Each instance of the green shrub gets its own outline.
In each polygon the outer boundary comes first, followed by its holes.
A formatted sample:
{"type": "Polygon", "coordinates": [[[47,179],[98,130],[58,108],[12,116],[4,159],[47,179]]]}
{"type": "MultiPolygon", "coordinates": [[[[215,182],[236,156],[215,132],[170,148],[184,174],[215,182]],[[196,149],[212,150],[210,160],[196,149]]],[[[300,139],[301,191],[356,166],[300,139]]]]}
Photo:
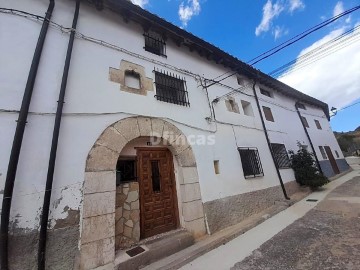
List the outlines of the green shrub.
{"type": "Polygon", "coordinates": [[[290,158],[295,175],[296,180],[300,185],[304,185],[308,186],[312,188],[316,188],[324,185],[330,181],[322,174],[319,171],[315,164],[314,158],[312,153],[310,153],[305,149],[301,149],[296,152],[290,151],[290,158]]]}

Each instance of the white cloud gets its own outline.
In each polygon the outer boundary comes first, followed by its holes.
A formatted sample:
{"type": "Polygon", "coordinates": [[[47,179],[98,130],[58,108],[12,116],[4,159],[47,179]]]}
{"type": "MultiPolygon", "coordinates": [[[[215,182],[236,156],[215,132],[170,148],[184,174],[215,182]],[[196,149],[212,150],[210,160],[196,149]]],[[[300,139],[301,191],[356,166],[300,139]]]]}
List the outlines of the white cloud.
{"type": "Polygon", "coordinates": [[[272,0],[268,0],[263,7],[262,19],[260,23],[255,30],[255,35],[258,36],[263,33],[268,32],[271,28],[273,34],[276,40],[278,38],[280,33],[279,29],[273,28],[272,23],[282,12],[286,10],[290,13],[292,13],[296,10],[301,10],[305,8],[305,6],[302,0],[277,0],[273,4],[272,0]]]}
{"type": "Polygon", "coordinates": [[[148,5],[149,0],[131,0],[132,3],[139,6],[143,8],[147,3],[148,5]]]}
{"type": "Polygon", "coordinates": [[[273,28],[273,33],[275,40],[276,40],[281,37],[288,34],[288,29],[283,28],[285,27],[275,26],[274,30],[273,28]]]}
{"type": "MultiPolygon", "coordinates": [[[[283,82],[301,91],[329,104],[329,108],[333,106],[339,109],[351,103],[360,97],[360,42],[357,42],[336,52],[332,53],[328,56],[306,67],[284,76],[278,79],[283,82]]],[[[307,48],[302,51],[299,55],[300,56],[321,45],[334,38],[348,29],[344,27],[333,31],[307,48]]]]}
{"type": "Polygon", "coordinates": [[[196,15],[199,15],[201,9],[200,5],[199,0],[187,0],[187,4],[185,6],[184,2],[181,3],[179,7],[178,13],[183,27],[186,27],[191,18],[196,15]]]}
{"type": "Polygon", "coordinates": [[[298,9],[302,9],[306,7],[305,6],[304,3],[300,0],[290,0],[290,4],[289,2],[290,5],[289,10],[291,13],[296,10],[298,9]]]}
{"type": "Polygon", "coordinates": [[[344,2],[340,1],[335,5],[333,12],[333,16],[336,16],[344,12],[345,11],[344,8],[343,3],[344,2]]]}
{"type": "Polygon", "coordinates": [[[284,10],[284,6],[278,1],[277,2],[273,4],[271,0],[268,0],[264,6],[263,9],[263,16],[261,21],[259,25],[256,27],[255,32],[256,36],[259,36],[262,32],[266,32],[269,30],[273,19],[279,16],[282,11],[284,10]]]}

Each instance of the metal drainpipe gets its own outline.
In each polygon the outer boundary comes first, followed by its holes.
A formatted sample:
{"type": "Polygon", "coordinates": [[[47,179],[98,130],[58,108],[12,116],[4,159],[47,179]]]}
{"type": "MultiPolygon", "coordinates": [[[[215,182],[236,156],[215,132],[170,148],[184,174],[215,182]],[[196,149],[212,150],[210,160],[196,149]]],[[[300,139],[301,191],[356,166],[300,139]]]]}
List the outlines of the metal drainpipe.
{"type": "Polygon", "coordinates": [[[27,119],[30,104],[41,56],[50,20],[55,4],[54,0],[50,0],[50,2],[42,26],[37,43],[29,73],[18,118],[8,166],[3,195],[1,219],[1,239],[0,250],[1,269],[6,270],[8,269],[8,231],[10,215],[11,204],[18,163],[27,119]]]}
{"type": "Polygon", "coordinates": [[[323,172],[320,165],[316,152],[309,134],[306,127],[303,122],[301,117],[302,117],[298,108],[298,103],[300,102],[296,102],[295,105],[296,110],[303,127],[304,130],[309,141],[311,147],[314,154],[315,159],[319,170],[322,175],[323,173],[323,172]]]}
{"type": "Polygon", "coordinates": [[[46,248],[47,230],[49,211],[51,196],[53,180],[56,158],[58,143],[63,107],[66,90],[68,76],[72,53],[73,46],[75,35],[75,31],[77,24],[79,12],[80,4],[80,0],[76,0],[76,6],[72,25],[72,29],[69,40],[63,73],[56,114],[55,118],[52,141],[49,160],[46,184],[41,218],[40,225],[39,243],[38,250],[38,269],[41,270],[45,269],[46,253],[46,248]]]}
{"type": "Polygon", "coordinates": [[[275,166],[280,183],[285,199],[290,200],[290,199],[287,194],[282,178],[277,164],[272,150],[271,145],[267,131],[263,117],[260,106],[257,94],[255,88],[256,82],[254,79],[253,90],[253,91],[257,106],[261,120],[265,135],[270,152],[275,166]]]}

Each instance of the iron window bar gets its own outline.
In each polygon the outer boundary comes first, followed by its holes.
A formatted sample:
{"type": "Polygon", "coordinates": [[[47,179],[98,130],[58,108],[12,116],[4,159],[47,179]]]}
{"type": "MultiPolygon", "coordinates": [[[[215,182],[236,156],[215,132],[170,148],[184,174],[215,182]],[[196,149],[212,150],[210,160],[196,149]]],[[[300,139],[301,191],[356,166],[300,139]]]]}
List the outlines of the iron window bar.
{"type": "Polygon", "coordinates": [[[274,157],[278,166],[278,168],[282,169],[291,168],[291,163],[284,144],[272,143],[271,142],[271,146],[273,153],[274,157]]]}
{"type": "Polygon", "coordinates": [[[149,52],[157,55],[166,57],[166,44],[164,40],[160,37],[156,36],[156,34],[152,34],[152,33],[147,32],[143,34],[145,39],[145,44],[144,49],[149,52]]]}
{"type": "Polygon", "coordinates": [[[182,78],[174,74],[157,70],[154,69],[155,77],[156,93],[155,98],[158,100],[179,105],[186,106],[190,106],[188,95],[186,88],[186,83],[185,78],[182,78]]]}
{"type": "Polygon", "coordinates": [[[242,164],[245,179],[250,178],[252,178],[264,176],[264,174],[258,151],[259,150],[255,147],[239,147],[238,149],[240,156],[242,164]]]}

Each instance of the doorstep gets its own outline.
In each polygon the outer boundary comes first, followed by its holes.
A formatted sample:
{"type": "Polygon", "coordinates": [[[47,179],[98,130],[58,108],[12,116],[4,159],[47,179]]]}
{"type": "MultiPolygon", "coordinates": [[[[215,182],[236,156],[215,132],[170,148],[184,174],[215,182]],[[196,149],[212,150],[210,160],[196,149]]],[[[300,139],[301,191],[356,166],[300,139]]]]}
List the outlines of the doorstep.
{"type": "Polygon", "coordinates": [[[130,248],[126,250],[122,250],[117,252],[115,260],[115,269],[128,270],[136,270],[143,266],[150,264],[165,257],[169,256],[186,248],[190,246],[194,243],[194,239],[191,233],[190,233],[184,229],[179,229],[165,233],[148,238],[141,241],[137,245],[130,248]]]}
{"type": "Polygon", "coordinates": [[[163,259],[162,259],[140,269],[145,270],[163,270],[178,269],[206,253],[222,245],[223,245],[263,222],[267,219],[286,209],[290,206],[307,196],[311,193],[310,189],[303,188],[301,191],[292,195],[290,201],[284,200],[275,202],[273,206],[264,210],[259,213],[254,215],[235,225],[229,227],[213,234],[214,235],[207,235],[197,240],[195,244],[181,251],[163,259]]]}

